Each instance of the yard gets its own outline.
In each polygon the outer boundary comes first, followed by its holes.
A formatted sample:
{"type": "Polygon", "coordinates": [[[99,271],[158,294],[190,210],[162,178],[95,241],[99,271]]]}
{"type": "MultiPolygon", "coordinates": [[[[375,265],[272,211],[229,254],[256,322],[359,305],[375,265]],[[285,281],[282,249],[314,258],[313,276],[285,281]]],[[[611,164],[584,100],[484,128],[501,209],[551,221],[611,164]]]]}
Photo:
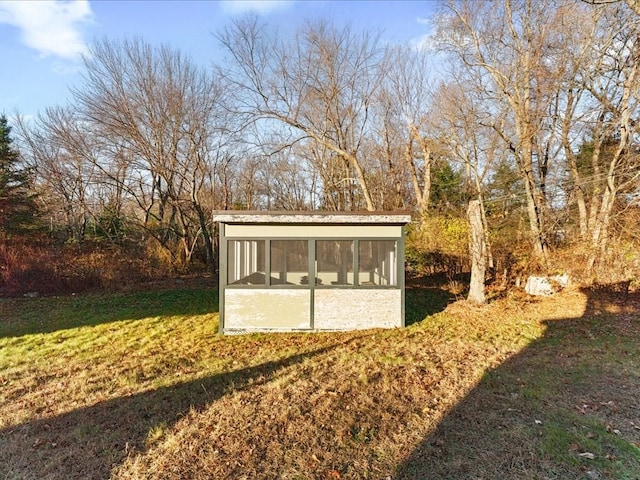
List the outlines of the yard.
{"type": "Polygon", "coordinates": [[[622,298],[610,292],[571,290],[541,301],[516,295],[497,300],[482,308],[448,300],[447,293],[435,287],[415,287],[407,290],[407,329],[331,333],[218,336],[217,290],[213,286],[184,284],[144,291],[104,295],[0,300],[0,479],[156,478],[161,479],[325,479],[596,478],[639,479],[640,473],[640,298],[636,292],[622,298]]]}

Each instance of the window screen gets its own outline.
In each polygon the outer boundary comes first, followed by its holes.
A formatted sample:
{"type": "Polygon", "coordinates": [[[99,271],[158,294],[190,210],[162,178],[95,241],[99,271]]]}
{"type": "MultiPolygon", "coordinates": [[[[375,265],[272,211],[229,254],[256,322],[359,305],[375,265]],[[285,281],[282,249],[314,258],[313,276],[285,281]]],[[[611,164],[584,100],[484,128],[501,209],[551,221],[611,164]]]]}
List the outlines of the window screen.
{"type": "Polygon", "coordinates": [[[308,241],[304,240],[273,240],[270,242],[271,278],[271,285],[305,285],[309,283],[309,277],[308,266],[309,262],[308,247],[308,241]]]}
{"type": "Polygon", "coordinates": [[[358,272],[359,284],[364,286],[368,285],[391,286],[397,285],[396,249],[396,242],[388,240],[360,240],[358,249],[359,257],[359,265],[358,272]]]}
{"type": "Polygon", "coordinates": [[[243,285],[265,285],[265,240],[228,240],[227,271],[227,280],[228,284],[243,285]]]}
{"type": "Polygon", "coordinates": [[[350,240],[320,240],[316,242],[316,260],[317,262],[316,285],[352,285],[354,280],[353,258],[354,256],[354,242],[350,240]]]}

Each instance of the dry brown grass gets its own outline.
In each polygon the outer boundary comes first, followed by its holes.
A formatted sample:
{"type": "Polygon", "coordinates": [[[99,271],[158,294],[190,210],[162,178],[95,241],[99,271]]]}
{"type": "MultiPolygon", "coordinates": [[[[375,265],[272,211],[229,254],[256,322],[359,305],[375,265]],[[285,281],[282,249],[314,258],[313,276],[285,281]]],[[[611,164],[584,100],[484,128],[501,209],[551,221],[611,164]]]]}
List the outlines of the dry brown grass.
{"type": "MultiPolygon", "coordinates": [[[[0,477],[7,478],[242,479],[531,478],[581,478],[587,471],[582,456],[588,433],[608,442],[606,424],[617,430],[610,451],[617,459],[586,465],[599,475],[630,474],[640,463],[632,443],[640,440],[629,423],[636,413],[640,373],[631,359],[638,354],[639,307],[630,300],[617,301],[574,290],[543,301],[511,296],[480,308],[459,302],[402,330],[317,334],[293,334],[222,337],[214,335],[217,319],[213,305],[194,308],[194,295],[182,303],[167,290],[142,298],[133,293],[104,302],[123,313],[63,330],[44,330],[40,333],[0,336],[0,429],[0,477]],[[586,405],[583,416],[589,430],[573,432],[575,405],[586,405]],[[614,336],[623,350],[605,349],[614,336]],[[605,404],[615,391],[616,413],[605,404]],[[585,388],[585,378],[592,380],[593,392],[585,388]],[[123,311],[133,303],[139,306],[133,311],[123,311]]],[[[21,315],[35,304],[25,301],[2,303],[3,315],[21,315]]],[[[421,305],[415,295],[429,295],[425,289],[409,293],[408,305],[421,305]]],[[[206,288],[199,295],[216,295],[206,288]]]]}

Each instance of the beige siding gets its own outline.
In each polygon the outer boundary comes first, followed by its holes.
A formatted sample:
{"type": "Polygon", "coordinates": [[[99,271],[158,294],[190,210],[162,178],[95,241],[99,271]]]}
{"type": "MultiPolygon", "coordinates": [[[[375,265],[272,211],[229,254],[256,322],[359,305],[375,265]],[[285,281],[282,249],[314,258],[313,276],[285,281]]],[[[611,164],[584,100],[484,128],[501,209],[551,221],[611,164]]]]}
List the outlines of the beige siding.
{"type": "Polygon", "coordinates": [[[281,225],[225,225],[225,236],[228,238],[277,238],[292,237],[305,238],[309,237],[318,238],[397,238],[402,236],[402,227],[394,225],[281,225]]]}
{"type": "Polygon", "coordinates": [[[244,329],[248,330],[271,329],[283,330],[288,329],[310,329],[310,290],[252,289],[226,289],[224,297],[224,308],[225,312],[224,329],[244,329]]]}
{"type": "Polygon", "coordinates": [[[320,330],[324,329],[335,330],[349,330],[373,328],[389,328],[402,327],[401,289],[386,290],[365,289],[361,290],[347,289],[316,289],[315,293],[314,310],[314,328],[320,330]]]}

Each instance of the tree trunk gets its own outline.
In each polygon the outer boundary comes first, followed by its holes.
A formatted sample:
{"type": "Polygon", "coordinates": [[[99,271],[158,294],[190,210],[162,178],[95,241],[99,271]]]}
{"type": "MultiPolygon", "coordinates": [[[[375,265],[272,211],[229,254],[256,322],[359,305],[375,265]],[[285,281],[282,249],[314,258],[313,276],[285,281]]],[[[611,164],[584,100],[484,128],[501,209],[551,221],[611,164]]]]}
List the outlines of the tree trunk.
{"type": "Polygon", "coordinates": [[[637,87],[637,80],[640,70],[638,63],[640,52],[634,47],[633,57],[628,60],[634,63],[624,82],[620,105],[619,136],[617,148],[609,163],[605,190],[602,197],[599,211],[595,219],[592,235],[592,250],[588,263],[588,273],[592,276],[598,259],[603,259],[606,253],[609,233],[608,232],[619,186],[616,186],[616,180],[621,168],[620,160],[626,155],[629,148],[633,123],[631,118],[632,112],[632,104],[637,87]]]}
{"type": "Polygon", "coordinates": [[[604,193],[601,205],[593,227],[591,250],[587,264],[587,274],[592,277],[595,272],[595,267],[598,261],[603,259],[606,254],[608,239],[608,229],[611,219],[611,215],[615,201],[616,192],[608,185],[604,193]]]}
{"type": "Polygon", "coordinates": [[[569,130],[571,117],[567,116],[567,120],[563,123],[562,136],[562,141],[565,155],[569,168],[570,175],[574,185],[573,192],[578,210],[579,219],[580,238],[585,239],[588,233],[588,215],[584,191],[582,183],[582,179],[578,168],[576,156],[573,152],[569,137],[569,130]]]}
{"type": "Polygon", "coordinates": [[[485,240],[485,236],[482,219],[481,205],[479,200],[473,200],[469,202],[467,214],[470,227],[470,238],[469,245],[471,261],[471,276],[469,293],[467,300],[476,304],[483,304],[486,302],[485,291],[485,280],[486,260],[487,254],[485,240]]]}
{"type": "Polygon", "coordinates": [[[194,209],[196,210],[200,226],[201,234],[204,241],[206,260],[207,267],[211,274],[215,276],[215,269],[213,247],[210,230],[207,224],[207,218],[204,211],[199,203],[194,198],[193,205],[194,209]]]}
{"type": "Polygon", "coordinates": [[[418,211],[422,216],[428,212],[431,190],[431,178],[432,156],[431,151],[414,124],[409,126],[410,133],[405,150],[405,159],[408,166],[411,178],[411,181],[414,191],[418,211]],[[421,188],[417,169],[413,158],[412,147],[414,139],[418,142],[424,158],[424,169],[422,173],[422,178],[423,184],[421,188]]]}
{"type": "MultiPolygon", "coordinates": [[[[521,159],[520,168],[525,187],[527,207],[531,238],[533,245],[534,255],[545,268],[548,264],[548,247],[544,232],[543,207],[543,198],[536,184],[536,180],[533,171],[533,156],[530,142],[526,141],[522,146],[521,151],[521,159]]],[[[529,138],[528,134],[525,138],[529,138]]]]}

